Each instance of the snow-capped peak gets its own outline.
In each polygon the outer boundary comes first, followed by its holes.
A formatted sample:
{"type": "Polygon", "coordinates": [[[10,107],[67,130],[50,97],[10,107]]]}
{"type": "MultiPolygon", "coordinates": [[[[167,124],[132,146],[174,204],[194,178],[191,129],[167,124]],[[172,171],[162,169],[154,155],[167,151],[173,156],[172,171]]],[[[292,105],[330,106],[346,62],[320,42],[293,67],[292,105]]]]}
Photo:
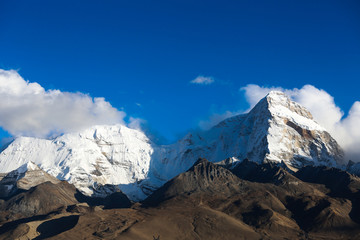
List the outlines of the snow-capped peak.
{"type": "Polygon", "coordinates": [[[276,91],[272,91],[264,98],[264,102],[266,100],[268,104],[268,109],[272,114],[280,117],[287,118],[303,128],[313,130],[325,131],[325,129],[315,122],[311,113],[304,107],[297,103],[293,101],[286,95],[282,92],[276,91]]]}
{"type": "Polygon", "coordinates": [[[278,91],[272,91],[257,104],[249,113],[238,119],[242,119],[241,128],[247,128],[248,134],[241,133],[240,135],[246,135],[243,141],[246,141],[247,152],[241,154],[241,156],[257,162],[267,161],[284,162],[292,166],[299,167],[309,164],[335,166],[344,165],[343,152],[341,148],[325,129],[316,122],[309,111],[299,104],[293,101],[283,93],[278,91]]]}
{"type": "MultiPolygon", "coordinates": [[[[207,131],[190,133],[173,145],[159,146],[151,142],[149,138],[141,131],[132,129],[122,125],[106,125],[95,126],[80,132],[65,134],[52,140],[22,137],[14,140],[0,155],[0,172],[9,172],[31,161],[45,171],[61,180],[67,180],[87,195],[105,195],[109,191],[100,186],[116,185],[133,200],[141,200],[168,180],[191,167],[198,158],[206,158],[213,163],[229,158],[240,160],[247,159],[258,162],[268,161],[283,162],[292,167],[298,167],[309,164],[318,165],[338,166],[343,164],[343,154],[341,149],[334,139],[318,124],[314,121],[310,112],[300,105],[292,101],[282,92],[273,91],[260,101],[249,113],[236,116],[227,119],[207,131]]],[[[27,168],[34,167],[28,163],[27,168]]]]}

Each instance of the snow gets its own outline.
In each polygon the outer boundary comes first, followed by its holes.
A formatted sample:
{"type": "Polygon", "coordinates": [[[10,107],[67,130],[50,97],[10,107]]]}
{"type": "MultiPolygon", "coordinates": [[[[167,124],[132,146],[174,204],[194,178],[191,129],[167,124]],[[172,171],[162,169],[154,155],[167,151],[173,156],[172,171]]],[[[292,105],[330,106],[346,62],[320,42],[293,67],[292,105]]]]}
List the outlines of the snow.
{"type": "Polygon", "coordinates": [[[281,162],[281,160],[292,166],[298,167],[304,164],[327,165],[336,166],[342,164],[341,159],[336,157],[342,154],[341,150],[333,139],[329,138],[325,130],[313,120],[311,114],[304,108],[291,100],[284,94],[280,92],[271,92],[254,107],[249,113],[228,118],[207,131],[190,133],[174,144],[161,146],[153,143],[142,131],[129,128],[123,125],[105,125],[95,126],[80,132],[65,134],[52,140],[26,137],[20,137],[14,140],[0,155],[0,172],[9,172],[30,162],[34,163],[26,165],[27,168],[38,167],[61,180],[67,180],[87,195],[105,196],[111,190],[101,187],[107,184],[118,186],[131,200],[140,200],[172,178],[190,168],[199,157],[204,157],[213,162],[218,162],[228,158],[242,160],[246,158],[255,162],[272,161],[281,162]],[[310,136],[304,137],[300,135],[299,128],[310,136]]]}
{"type": "Polygon", "coordinates": [[[72,183],[86,194],[91,195],[94,189],[95,183],[103,185],[108,184],[116,185],[133,183],[143,179],[147,176],[151,157],[153,150],[150,140],[141,132],[121,125],[116,125],[112,126],[95,126],[82,132],[63,135],[52,140],[23,137],[18,138],[3,151],[0,155],[0,168],[1,172],[9,172],[22,166],[19,171],[25,171],[25,164],[30,161],[34,162],[38,166],[45,171],[61,180],[66,180],[72,183]]]}

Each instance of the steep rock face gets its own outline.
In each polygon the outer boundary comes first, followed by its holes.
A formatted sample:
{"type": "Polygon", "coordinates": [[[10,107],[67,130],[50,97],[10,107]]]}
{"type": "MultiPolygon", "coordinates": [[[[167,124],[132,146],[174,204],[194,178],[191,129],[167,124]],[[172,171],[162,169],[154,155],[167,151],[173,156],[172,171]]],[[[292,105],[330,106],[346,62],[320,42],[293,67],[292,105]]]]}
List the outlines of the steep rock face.
{"type": "Polygon", "coordinates": [[[265,157],[267,160],[280,162],[282,160],[292,166],[299,167],[307,165],[323,165],[337,167],[344,165],[343,152],[341,148],[328,132],[314,121],[310,112],[300,105],[292,101],[284,94],[280,92],[272,92],[258,104],[267,103],[271,117],[269,120],[269,127],[267,136],[269,152],[265,157]]]}
{"type": "Polygon", "coordinates": [[[289,166],[298,168],[307,165],[313,165],[340,166],[344,164],[342,150],[333,138],[320,126],[313,120],[311,114],[304,108],[291,100],[284,94],[280,92],[271,92],[256,105],[249,113],[228,118],[207,131],[190,133],[174,144],[163,146],[154,145],[143,132],[128,128],[122,125],[106,126],[96,126],[78,133],[65,134],[52,140],[22,137],[15,139],[0,155],[0,172],[5,173],[13,170],[30,161],[34,163],[51,175],[61,180],[66,180],[73,184],[86,195],[94,195],[103,197],[111,193],[114,186],[119,188],[134,201],[143,199],[170,179],[187,170],[201,157],[206,158],[211,162],[217,162],[229,158],[234,162],[245,159],[260,163],[265,162],[283,162],[289,166]]]}

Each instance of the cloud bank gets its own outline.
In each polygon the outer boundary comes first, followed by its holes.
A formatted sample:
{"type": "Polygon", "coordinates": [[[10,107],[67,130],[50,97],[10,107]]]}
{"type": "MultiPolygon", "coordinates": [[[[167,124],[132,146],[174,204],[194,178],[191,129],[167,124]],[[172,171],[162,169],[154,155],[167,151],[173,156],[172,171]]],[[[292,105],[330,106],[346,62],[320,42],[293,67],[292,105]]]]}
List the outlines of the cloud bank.
{"type": "Polygon", "coordinates": [[[58,90],[46,90],[37,83],[33,83],[26,81],[14,70],[0,70],[0,126],[5,130],[15,136],[23,136],[46,137],[61,133],[76,131],[98,124],[109,124],[124,123],[125,113],[116,109],[108,102],[103,98],[93,98],[86,94],[80,93],[62,92],[58,90]]]}
{"type": "Polygon", "coordinates": [[[344,112],[336,105],[333,97],[328,93],[311,85],[306,85],[299,89],[296,88],[292,89],[284,89],[280,87],[263,87],[256,85],[250,84],[240,89],[245,92],[245,96],[251,108],[262,98],[266,96],[267,93],[273,90],[279,90],[284,92],[293,100],[299,103],[308,109],[312,114],[315,120],[321,125],[326,128],[329,133],[334,137],[343,148],[348,159],[359,161],[360,159],[360,125],[359,127],[360,119],[360,102],[356,101],[351,108],[348,115],[344,118],[344,112]]]}
{"type": "Polygon", "coordinates": [[[191,81],[189,82],[193,84],[204,85],[209,85],[215,82],[215,81],[212,77],[198,76],[198,77],[191,81]]]}

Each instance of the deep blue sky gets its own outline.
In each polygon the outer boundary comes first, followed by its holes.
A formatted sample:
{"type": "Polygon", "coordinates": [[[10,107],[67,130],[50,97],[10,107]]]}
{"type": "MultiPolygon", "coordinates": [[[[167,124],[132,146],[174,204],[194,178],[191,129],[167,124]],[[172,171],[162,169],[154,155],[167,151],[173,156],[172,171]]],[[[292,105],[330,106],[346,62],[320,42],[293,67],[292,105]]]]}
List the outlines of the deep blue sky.
{"type": "Polygon", "coordinates": [[[128,115],[145,119],[152,128],[170,140],[192,128],[196,128],[200,120],[205,120],[214,113],[221,113],[227,110],[235,111],[249,108],[239,88],[251,83],[267,86],[280,86],[286,88],[300,88],[305,84],[311,84],[330,93],[341,108],[347,112],[354,101],[359,100],[360,74],[360,1],[288,1],[148,1],[0,1],[0,69],[17,69],[24,78],[32,82],[37,82],[47,89],[59,89],[64,91],[89,93],[93,97],[103,97],[115,107],[124,110],[128,115]],[[198,75],[213,76],[215,84],[205,86],[189,84],[198,75]]]}

